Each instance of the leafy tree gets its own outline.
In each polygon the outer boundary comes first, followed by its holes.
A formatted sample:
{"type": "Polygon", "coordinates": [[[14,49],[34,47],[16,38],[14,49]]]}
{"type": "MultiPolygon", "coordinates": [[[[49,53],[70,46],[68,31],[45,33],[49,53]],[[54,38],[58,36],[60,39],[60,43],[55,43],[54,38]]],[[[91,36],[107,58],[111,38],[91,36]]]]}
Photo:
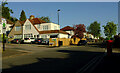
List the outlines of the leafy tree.
{"type": "Polygon", "coordinates": [[[22,21],[26,20],[26,16],[24,11],[23,9],[20,15],[20,20],[22,21]]]}
{"type": "Polygon", "coordinates": [[[51,22],[49,17],[42,16],[41,18],[40,16],[40,19],[48,23],[50,23],[51,22]]]}
{"type": "Polygon", "coordinates": [[[75,36],[78,36],[79,38],[83,38],[84,35],[82,34],[87,31],[86,30],[85,28],[86,28],[84,24],[78,24],[80,25],[76,25],[72,26],[74,27],[74,32],[75,36]]]}
{"type": "Polygon", "coordinates": [[[10,19],[8,20],[11,20],[14,24],[18,19],[16,17],[10,17],[10,19]]]}
{"type": "Polygon", "coordinates": [[[13,13],[12,9],[9,8],[5,6],[5,5],[9,4],[5,1],[4,3],[2,0],[2,16],[7,19],[10,19],[10,13],[13,13]]]}
{"type": "Polygon", "coordinates": [[[91,23],[89,27],[87,28],[89,32],[93,34],[95,38],[96,37],[98,37],[102,34],[100,34],[101,29],[100,31],[101,27],[100,29],[100,23],[97,22],[97,21],[93,21],[95,22],[91,23]]]}
{"type": "Polygon", "coordinates": [[[113,35],[116,35],[117,28],[117,24],[114,24],[114,22],[108,22],[106,26],[102,26],[104,27],[104,32],[106,37],[107,35],[107,38],[112,38],[113,35]]]}
{"type": "Polygon", "coordinates": [[[8,4],[7,1],[7,0],[6,1],[2,1],[2,6],[1,4],[0,8],[2,8],[2,12],[1,11],[0,14],[2,13],[2,18],[3,17],[7,19],[12,21],[13,22],[17,21],[18,19],[14,17],[12,17],[11,18],[10,13],[13,13],[12,9],[11,9],[5,6],[8,4]]]}

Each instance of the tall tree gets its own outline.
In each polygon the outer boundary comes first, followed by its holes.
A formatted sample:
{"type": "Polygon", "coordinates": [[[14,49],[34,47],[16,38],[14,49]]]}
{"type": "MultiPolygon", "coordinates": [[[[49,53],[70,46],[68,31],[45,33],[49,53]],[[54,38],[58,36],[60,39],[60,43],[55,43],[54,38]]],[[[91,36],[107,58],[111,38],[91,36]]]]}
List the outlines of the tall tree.
{"type": "Polygon", "coordinates": [[[101,24],[96,21],[94,21],[94,22],[90,24],[90,25],[87,29],[89,30],[87,31],[91,33],[95,36],[93,37],[99,37],[100,35],[100,30],[101,32],[100,28],[101,30],[100,25],[101,24]]]}
{"type": "Polygon", "coordinates": [[[74,32],[75,36],[78,36],[79,38],[83,38],[84,35],[82,34],[87,31],[86,30],[85,28],[86,28],[84,24],[79,24],[77,25],[72,26],[74,27],[74,32]]]}
{"type": "Polygon", "coordinates": [[[112,38],[113,35],[116,35],[117,28],[117,24],[116,24],[113,22],[108,22],[106,26],[104,24],[103,28],[104,26],[104,32],[106,37],[107,35],[107,38],[112,38]]]}
{"type": "Polygon", "coordinates": [[[39,18],[46,22],[49,23],[51,22],[49,17],[48,17],[43,16],[39,18]]]}
{"type": "Polygon", "coordinates": [[[0,15],[2,13],[2,17],[3,17],[13,22],[17,21],[17,18],[13,17],[10,16],[10,13],[13,13],[12,9],[11,9],[5,6],[8,4],[7,1],[7,0],[6,1],[2,1],[2,6],[1,4],[0,8],[2,8],[2,12],[0,10],[0,15]]]}
{"type": "Polygon", "coordinates": [[[23,9],[20,15],[20,20],[22,21],[26,20],[26,16],[24,11],[23,9]]]}
{"type": "Polygon", "coordinates": [[[13,13],[12,9],[9,8],[4,5],[7,5],[8,4],[6,0],[5,3],[3,0],[2,2],[2,16],[7,19],[10,19],[10,13],[13,13]]]}

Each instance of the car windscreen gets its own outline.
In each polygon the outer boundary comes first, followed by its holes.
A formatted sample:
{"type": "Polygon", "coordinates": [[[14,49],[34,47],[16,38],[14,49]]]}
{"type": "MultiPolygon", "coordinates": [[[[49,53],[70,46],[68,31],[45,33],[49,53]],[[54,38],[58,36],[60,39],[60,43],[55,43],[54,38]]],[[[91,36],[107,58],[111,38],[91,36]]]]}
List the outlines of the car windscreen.
{"type": "Polygon", "coordinates": [[[30,38],[25,38],[25,40],[28,40],[30,38]]]}
{"type": "Polygon", "coordinates": [[[16,40],[21,40],[19,39],[13,39],[16,40]]]}

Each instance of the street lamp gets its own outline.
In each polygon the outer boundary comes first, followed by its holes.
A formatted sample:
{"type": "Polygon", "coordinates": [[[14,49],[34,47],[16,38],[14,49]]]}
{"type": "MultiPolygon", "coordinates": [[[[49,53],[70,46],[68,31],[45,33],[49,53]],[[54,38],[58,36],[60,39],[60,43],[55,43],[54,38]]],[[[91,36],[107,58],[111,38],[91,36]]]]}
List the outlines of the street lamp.
{"type": "Polygon", "coordinates": [[[59,24],[59,15],[60,9],[57,10],[58,14],[58,26],[59,24]]]}
{"type": "MultiPolygon", "coordinates": [[[[58,16],[58,26],[59,24],[59,15],[60,9],[57,10],[58,16]]],[[[59,36],[60,38],[59,34],[59,30],[58,32],[58,37],[59,35],[58,40],[58,45],[59,43],[59,36]]]]}

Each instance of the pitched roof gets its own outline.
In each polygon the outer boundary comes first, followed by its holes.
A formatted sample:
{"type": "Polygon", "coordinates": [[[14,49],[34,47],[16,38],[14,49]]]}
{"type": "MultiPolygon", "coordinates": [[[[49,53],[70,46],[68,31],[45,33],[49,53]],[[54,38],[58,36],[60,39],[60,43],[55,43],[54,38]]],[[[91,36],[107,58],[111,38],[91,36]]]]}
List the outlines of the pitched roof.
{"type": "Polygon", "coordinates": [[[46,23],[46,22],[38,18],[33,18],[31,21],[29,18],[29,20],[33,25],[37,24],[46,23]]]}
{"type": "Polygon", "coordinates": [[[24,25],[25,21],[19,21],[21,25],[24,25]]]}
{"type": "Polygon", "coordinates": [[[70,34],[66,32],[61,30],[49,30],[45,31],[39,31],[40,34],[44,34],[53,33],[59,33],[68,34],[70,34]]]}
{"type": "Polygon", "coordinates": [[[67,31],[70,30],[74,30],[74,28],[69,26],[67,26],[65,27],[59,30],[67,31]]]}

